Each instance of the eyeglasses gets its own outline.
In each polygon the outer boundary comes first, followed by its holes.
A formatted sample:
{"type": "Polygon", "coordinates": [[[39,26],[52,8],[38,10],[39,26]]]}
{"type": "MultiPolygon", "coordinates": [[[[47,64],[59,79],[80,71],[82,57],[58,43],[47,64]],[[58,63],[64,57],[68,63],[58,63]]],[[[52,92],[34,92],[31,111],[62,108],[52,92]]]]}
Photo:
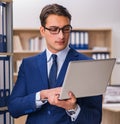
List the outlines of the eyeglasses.
{"type": "Polygon", "coordinates": [[[48,28],[44,26],[44,27],[47,31],[48,29],[50,33],[53,34],[59,34],[60,30],[64,33],[68,33],[72,30],[72,26],[70,25],[65,25],[64,27],[60,28],[56,26],[52,26],[49,28],[48,28]]]}

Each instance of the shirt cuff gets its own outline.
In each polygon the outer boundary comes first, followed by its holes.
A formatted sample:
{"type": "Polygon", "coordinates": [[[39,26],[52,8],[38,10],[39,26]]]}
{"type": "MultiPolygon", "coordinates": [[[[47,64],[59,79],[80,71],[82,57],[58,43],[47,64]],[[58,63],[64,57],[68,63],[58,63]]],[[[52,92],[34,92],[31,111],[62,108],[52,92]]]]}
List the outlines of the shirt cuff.
{"type": "Polygon", "coordinates": [[[48,101],[45,101],[43,102],[40,97],[40,92],[37,92],[36,94],[36,98],[35,102],[36,104],[36,108],[39,108],[47,102],[48,101]]]}
{"type": "Polygon", "coordinates": [[[69,116],[71,117],[71,121],[75,121],[77,118],[81,110],[80,106],[77,104],[75,111],[75,113],[71,114],[70,115],[69,111],[66,111],[69,116]]]}

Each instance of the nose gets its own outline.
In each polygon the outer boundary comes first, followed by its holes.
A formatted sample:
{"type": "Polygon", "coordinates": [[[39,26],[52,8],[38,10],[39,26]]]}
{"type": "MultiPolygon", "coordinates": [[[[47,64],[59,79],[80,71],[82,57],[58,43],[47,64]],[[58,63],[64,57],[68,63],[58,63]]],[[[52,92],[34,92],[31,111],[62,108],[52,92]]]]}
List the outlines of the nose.
{"type": "Polygon", "coordinates": [[[64,34],[62,30],[60,30],[60,32],[58,34],[61,39],[64,38],[64,34]]]}

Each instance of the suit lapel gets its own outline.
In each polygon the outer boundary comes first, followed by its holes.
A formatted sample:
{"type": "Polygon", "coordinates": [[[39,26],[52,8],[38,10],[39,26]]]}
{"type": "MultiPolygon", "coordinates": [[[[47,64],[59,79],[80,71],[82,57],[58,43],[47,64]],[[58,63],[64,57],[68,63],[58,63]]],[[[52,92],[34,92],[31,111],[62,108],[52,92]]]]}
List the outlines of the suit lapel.
{"type": "Polygon", "coordinates": [[[74,60],[78,60],[78,53],[76,52],[72,49],[70,49],[66,58],[64,62],[60,72],[58,76],[57,83],[57,87],[61,86],[64,80],[65,75],[69,62],[74,60]]]}
{"type": "Polygon", "coordinates": [[[47,88],[48,88],[48,79],[47,68],[47,64],[46,51],[45,51],[39,55],[38,58],[38,67],[40,71],[40,74],[42,78],[42,83],[44,86],[42,87],[47,88]]]}

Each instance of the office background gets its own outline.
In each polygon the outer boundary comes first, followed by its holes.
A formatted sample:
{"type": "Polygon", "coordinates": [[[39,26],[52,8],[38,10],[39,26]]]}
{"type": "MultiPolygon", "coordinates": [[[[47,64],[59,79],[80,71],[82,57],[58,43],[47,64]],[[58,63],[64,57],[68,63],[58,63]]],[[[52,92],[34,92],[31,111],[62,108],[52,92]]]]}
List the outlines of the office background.
{"type": "MultiPolygon", "coordinates": [[[[119,87],[112,87],[112,92],[115,97],[111,96],[114,99],[106,99],[107,97],[113,95],[109,93],[110,89],[108,91],[109,86],[107,89],[108,95],[104,95],[103,108],[103,120],[102,124],[120,124],[120,104],[117,103],[120,102],[120,98],[118,101],[115,101],[116,94],[118,94],[118,98],[120,95],[120,79],[119,75],[120,71],[120,54],[119,49],[120,43],[119,42],[120,37],[119,35],[120,31],[119,26],[120,28],[120,16],[119,11],[120,0],[100,0],[102,1],[94,0],[65,0],[67,1],[59,0],[31,0],[33,1],[27,0],[22,1],[18,0],[13,0],[13,29],[14,27],[13,34],[13,51],[12,50],[12,11],[10,11],[12,4],[6,3],[11,6],[6,6],[8,11],[6,16],[2,8],[0,11],[0,18],[4,19],[3,17],[7,17],[6,21],[7,31],[7,35],[3,38],[11,39],[7,43],[8,47],[3,47],[6,42],[2,41],[2,45],[1,46],[6,49],[1,50],[2,52],[7,49],[6,53],[0,53],[3,56],[7,55],[8,57],[1,57],[1,71],[6,73],[0,73],[1,82],[5,82],[1,84],[2,88],[0,92],[2,102],[0,110],[0,124],[13,121],[9,118],[9,114],[7,111],[7,98],[9,95],[9,89],[12,83],[12,70],[14,73],[15,81],[17,77],[18,68],[20,64],[23,57],[40,53],[36,49],[29,49],[30,46],[35,46],[31,43],[36,43],[35,40],[42,41],[42,37],[40,36],[39,29],[40,26],[39,17],[40,12],[44,5],[54,3],[58,3],[66,6],[71,13],[73,18],[72,21],[72,25],[74,29],[81,29],[75,34],[71,32],[75,38],[77,46],[79,45],[78,42],[79,40],[80,45],[84,46],[83,43],[89,42],[87,45],[89,49],[84,51],[88,52],[92,55],[102,55],[109,57],[111,54],[111,42],[112,44],[112,57],[118,58],[113,72],[112,79],[112,84],[119,84],[119,87]],[[95,51],[91,50],[96,46],[102,46],[102,48],[109,48],[105,51],[95,51]],[[110,100],[115,103],[110,104],[109,100],[110,100]],[[111,30],[112,32],[112,43],[111,40],[111,30]],[[6,85],[6,82],[10,83],[8,85],[6,85]],[[83,35],[85,41],[83,42],[83,35]],[[3,66],[5,61],[5,65],[3,69],[3,66]],[[12,62],[14,67],[12,68],[12,62]],[[12,53],[14,50],[14,55],[12,53]],[[106,103],[105,100],[108,100],[106,103]],[[83,29],[81,32],[80,30],[83,29]],[[109,101],[109,104],[105,104],[108,103],[109,101]],[[84,31],[84,36],[83,34],[84,31]],[[12,60],[13,57],[13,62],[12,60]]],[[[26,115],[17,119],[14,119],[15,124],[25,124],[26,115]]],[[[0,31],[2,33],[1,37],[3,37],[5,32],[4,33],[5,26],[3,22],[5,22],[0,20],[0,31]]],[[[3,8],[3,4],[1,4],[3,8]]],[[[96,57],[98,60],[98,56],[96,57]]],[[[4,0],[9,1],[11,0],[4,0]]]]}
{"type": "Polygon", "coordinates": [[[120,71],[120,52],[119,48],[120,44],[120,9],[119,4],[120,6],[120,0],[75,0],[30,0],[23,0],[25,1],[17,0],[13,0],[13,25],[14,29],[26,28],[27,29],[39,29],[40,25],[39,18],[39,14],[44,5],[54,3],[58,3],[63,5],[66,6],[71,13],[72,15],[72,24],[73,28],[111,28],[112,30],[112,57],[113,57],[117,58],[117,62],[113,71],[112,78],[112,84],[120,84],[120,79],[119,75],[120,71]]]}

